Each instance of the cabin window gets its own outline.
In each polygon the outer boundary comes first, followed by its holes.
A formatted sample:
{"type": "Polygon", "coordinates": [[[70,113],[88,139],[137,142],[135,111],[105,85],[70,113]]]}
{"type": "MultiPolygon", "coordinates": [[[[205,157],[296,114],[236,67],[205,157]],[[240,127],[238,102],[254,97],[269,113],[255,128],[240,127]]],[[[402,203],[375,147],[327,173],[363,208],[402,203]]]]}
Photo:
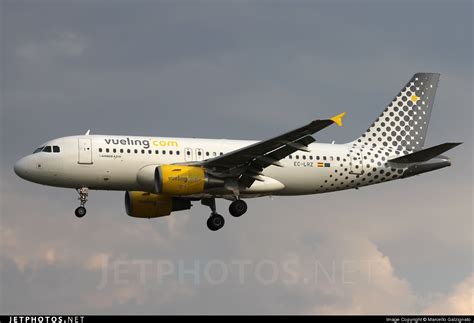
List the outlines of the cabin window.
{"type": "Polygon", "coordinates": [[[306,156],[304,154],[302,157],[303,160],[306,160],[306,156]]]}
{"type": "Polygon", "coordinates": [[[296,155],[295,158],[298,159],[299,159],[299,155],[296,155]]]}
{"type": "Polygon", "coordinates": [[[309,157],[310,160],[313,160],[313,156],[311,154],[309,157]]]}
{"type": "Polygon", "coordinates": [[[223,152],[220,152],[220,155],[223,155],[223,152]]]}
{"type": "Polygon", "coordinates": [[[333,161],[334,160],[333,156],[330,156],[330,161],[333,161]]]}
{"type": "Polygon", "coordinates": [[[326,160],[326,156],[324,156],[322,157],[325,162],[326,160]]]}
{"type": "Polygon", "coordinates": [[[289,155],[288,158],[291,159],[292,159],[292,155],[289,155]]]}
{"type": "Polygon", "coordinates": [[[145,154],[145,150],[143,148],[141,151],[142,154],[145,154]]]}
{"type": "Polygon", "coordinates": [[[169,152],[170,155],[173,155],[173,151],[171,149],[169,152]]]}
{"type": "Polygon", "coordinates": [[[137,154],[138,152],[138,150],[136,149],[134,149],[134,153],[137,154]]]}
{"type": "Polygon", "coordinates": [[[152,154],[152,150],[148,150],[148,154],[152,154]]]}
{"type": "Polygon", "coordinates": [[[123,153],[125,151],[122,149],[120,149],[120,153],[123,153]]]}
{"type": "Polygon", "coordinates": [[[198,151],[197,155],[198,153],[198,156],[200,156],[202,155],[201,151],[198,151]]]}
{"type": "Polygon", "coordinates": [[[211,154],[208,152],[205,153],[207,157],[208,156],[211,154]]]}
{"type": "Polygon", "coordinates": [[[159,150],[155,150],[155,154],[159,154],[159,150]]]}
{"type": "Polygon", "coordinates": [[[116,153],[116,149],[114,147],[113,152],[114,153],[116,153]]]}
{"type": "Polygon", "coordinates": [[[186,152],[187,156],[190,156],[191,154],[189,150],[187,151],[186,152]]]}
{"type": "Polygon", "coordinates": [[[176,155],[180,155],[180,151],[176,151],[176,155]]]}
{"type": "Polygon", "coordinates": [[[127,153],[131,153],[131,150],[129,149],[127,149],[127,153]]]}
{"type": "Polygon", "coordinates": [[[213,152],[213,156],[216,157],[217,155],[217,153],[215,152],[213,152]]]}
{"type": "Polygon", "coordinates": [[[106,148],[106,153],[109,153],[109,148],[106,148]]]}
{"type": "Polygon", "coordinates": [[[340,161],[340,157],[337,157],[337,161],[340,161]]]}
{"type": "Polygon", "coordinates": [[[166,153],[165,149],[164,151],[163,149],[162,154],[165,155],[166,153]]]}
{"type": "Polygon", "coordinates": [[[97,151],[102,152],[102,148],[98,148],[100,149],[97,151]]]}

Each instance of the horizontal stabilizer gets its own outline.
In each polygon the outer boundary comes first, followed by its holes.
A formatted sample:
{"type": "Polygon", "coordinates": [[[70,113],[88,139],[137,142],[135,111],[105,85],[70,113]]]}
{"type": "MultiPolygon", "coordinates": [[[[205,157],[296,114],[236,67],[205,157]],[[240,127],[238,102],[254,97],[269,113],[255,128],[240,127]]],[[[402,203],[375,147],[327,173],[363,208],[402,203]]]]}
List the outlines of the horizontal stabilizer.
{"type": "Polygon", "coordinates": [[[436,157],[445,152],[461,144],[462,143],[446,143],[428,148],[403,156],[393,159],[389,160],[389,162],[406,164],[404,163],[413,163],[424,162],[436,157]]]}

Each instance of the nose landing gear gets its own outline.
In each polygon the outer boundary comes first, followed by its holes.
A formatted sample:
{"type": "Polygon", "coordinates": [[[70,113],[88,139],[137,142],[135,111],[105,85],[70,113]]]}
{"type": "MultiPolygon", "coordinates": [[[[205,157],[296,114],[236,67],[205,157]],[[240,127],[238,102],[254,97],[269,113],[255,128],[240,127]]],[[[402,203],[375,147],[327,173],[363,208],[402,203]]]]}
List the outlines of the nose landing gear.
{"type": "Polygon", "coordinates": [[[87,210],[86,209],[84,206],[88,199],[88,188],[86,187],[82,187],[79,189],[77,189],[79,196],[78,200],[80,201],[80,205],[77,209],[76,207],[75,213],[76,217],[81,218],[86,215],[87,210]]]}
{"type": "Polygon", "coordinates": [[[80,206],[76,208],[75,213],[76,217],[81,218],[87,213],[85,212],[87,212],[85,207],[81,206],[80,206]]]}

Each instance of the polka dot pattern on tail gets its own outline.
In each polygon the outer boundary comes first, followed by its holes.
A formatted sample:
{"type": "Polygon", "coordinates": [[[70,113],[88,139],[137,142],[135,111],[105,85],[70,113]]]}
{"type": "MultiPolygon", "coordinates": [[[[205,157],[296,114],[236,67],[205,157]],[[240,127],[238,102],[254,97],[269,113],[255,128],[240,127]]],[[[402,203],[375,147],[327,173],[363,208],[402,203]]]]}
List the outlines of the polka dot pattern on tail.
{"type": "Polygon", "coordinates": [[[396,151],[397,154],[406,154],[418,150],[422,148],[425,140],[434,100],[439,79],[439,74],[435,73],[416,73],[403,88],[382,113],[362,136],[352,143],[353,146],[390,148],[396,151]]]}

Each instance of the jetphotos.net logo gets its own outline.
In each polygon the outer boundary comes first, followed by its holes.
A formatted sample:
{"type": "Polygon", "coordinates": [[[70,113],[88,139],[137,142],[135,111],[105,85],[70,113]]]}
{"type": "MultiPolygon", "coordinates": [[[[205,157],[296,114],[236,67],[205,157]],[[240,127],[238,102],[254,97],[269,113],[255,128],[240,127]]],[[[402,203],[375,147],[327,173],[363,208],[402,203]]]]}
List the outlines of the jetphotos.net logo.
{"type": "Polygon", "coordinates": [[[84,323],[84,316],[10,316],[9,323],[84,323]]]}
{"type": "Polygon", "coordinates": [[[139,139],[127,137],[123,138],[109,138],[103,139],[107,145],[112,145],[135,146],[140,146],[146,149],[153,147],[179,147],[178,142],[174,140],[158,139],[139,139]]]}

